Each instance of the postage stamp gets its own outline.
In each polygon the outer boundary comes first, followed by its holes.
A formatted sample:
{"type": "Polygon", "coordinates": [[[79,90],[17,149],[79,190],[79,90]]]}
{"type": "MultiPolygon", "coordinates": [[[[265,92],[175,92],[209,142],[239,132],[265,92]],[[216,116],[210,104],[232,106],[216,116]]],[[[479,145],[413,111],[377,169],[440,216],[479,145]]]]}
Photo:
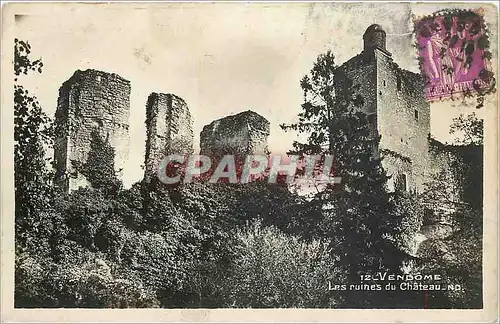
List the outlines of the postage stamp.
{"type": "Polygon", "coordinates": [[[468,10],[442,11],[434,15],[415,20],[415,30],[418,54],[421,71],[427,81],[424,90],[426,99],[430,101],[474,95],[489,92],[494,89],[494,80],[491,66],[488,34],[483,17],[480,10],[473,11],[468,10]]]}

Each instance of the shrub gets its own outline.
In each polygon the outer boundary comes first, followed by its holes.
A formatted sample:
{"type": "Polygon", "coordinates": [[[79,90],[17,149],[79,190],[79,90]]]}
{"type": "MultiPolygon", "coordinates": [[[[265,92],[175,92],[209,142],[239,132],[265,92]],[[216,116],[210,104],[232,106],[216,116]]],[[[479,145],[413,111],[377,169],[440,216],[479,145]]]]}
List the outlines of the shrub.
{"type": "Polygon", "coordinates": [[[264,228],[257,222],[245,229],[237,232],[237,236],[239,244],[239,253],[231,273],[223,285],[231,307],[271,308],[284,307],[305,307],[309,308],[320,307],[332,307],[335,303],[335,296],[328,291],[328,281],[333,278],[333,264],[328,248],[328,244],[320,241],[302,242],[296,237],[285,234],[273,227],[264,228]]]}

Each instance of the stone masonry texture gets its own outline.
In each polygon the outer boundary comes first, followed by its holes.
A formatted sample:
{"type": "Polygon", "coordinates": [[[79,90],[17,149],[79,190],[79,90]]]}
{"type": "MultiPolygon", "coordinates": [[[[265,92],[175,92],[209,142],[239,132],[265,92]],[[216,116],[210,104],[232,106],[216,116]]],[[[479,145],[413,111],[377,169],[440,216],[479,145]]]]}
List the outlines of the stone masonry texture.
{"type": "Polygon", "coordinates": [[[379,147],[379,152],[384,156],[383,165],[390,177],[389,184],[393,188],[397,179],[402,177],[406,179],[406,190],[416,192],[423,192],[425,183],[429,180],[430,162],[428,139],[430,132],[430,104],[424,100],[423,85],[420,75],[402,69],[392,60],[391,53],[385,48],[385,33],[379,25],[371,25],[364,34],[364,50],[358,55],[345,62],[341,67],[352,80],[354,85],[358,85],[365,104],[360,109],[369,116],[375,129],[375,133],[381,136],[379,147]]]}
{"type": "Polygon", "coordinates": [[[270,124],[268,120],[253,111],[248,110],[235,115],[228,116],[214,121],[204,127],[200,135],[200,143],[201,149],[200,154],[206,155],[216,159],[228,154],[234,154],[238,158],[244,158],[245,155],[251,155],[268,154],[268,144],[267,140],[270,132],[270,124]]]}
{"type": "Polygon", "coordinates": [[[117,172],[121,170],[128,157],[129,143],[129,130],[130,96],[131,87],[129,81],[116,74],[89,69],[84,71],[78,70],[60,87],[55,121],[56,125],[56,138],[54,146],[54,159],[56,171],[56,182],[66,190],[72,190],[82,186],[88,186],[88,181],[74,169],[75,163],[86,163],[87,158],[90,148],[91,133],[95,131],[115,149],[115,168],[117,172]]]}
{"type": "Polygon", "coordinates": [[[170,154],[174,154],[187,155],[193,153],[193,138],[192,121],[189,109],[185,101],[181,98],[173,94],[155,93],[151,93],[148,99],[146,107],[146,127],[147,135],[146,140],[145,163],[145,174],[146,178],[156,173],[161,159],[170,154]]]}

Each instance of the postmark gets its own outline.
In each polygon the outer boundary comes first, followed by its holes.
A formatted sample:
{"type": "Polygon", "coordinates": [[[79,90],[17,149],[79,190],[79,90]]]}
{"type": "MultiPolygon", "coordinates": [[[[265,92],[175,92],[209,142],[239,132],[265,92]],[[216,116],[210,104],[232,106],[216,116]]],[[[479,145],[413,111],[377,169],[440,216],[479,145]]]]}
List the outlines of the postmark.
{"type": "Polygon", "coordinates": [[[416,43],[420,68],[425,80],[424,94],[427,101],[432,101],[482,95],[491,92],[495,89],[495,80],[492,72],[491,61],[492,54],[489,50],[489,36],[481,10],[448,10],[438,12],[433,15],[414,20],[416,43]]]}

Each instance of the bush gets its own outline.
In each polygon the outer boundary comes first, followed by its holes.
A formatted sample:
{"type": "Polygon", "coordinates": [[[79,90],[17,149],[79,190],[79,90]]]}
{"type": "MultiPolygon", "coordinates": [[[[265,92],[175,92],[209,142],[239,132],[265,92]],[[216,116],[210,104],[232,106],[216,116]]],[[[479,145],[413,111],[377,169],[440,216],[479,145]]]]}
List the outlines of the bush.
{"type": "Polygon", "coordinates": [[[81,263],[71,262],[52,263],[45,260],[38,260],[34,257],[27,254],[19,255],[17,259],[15,301],[17,307],[47,307],[58,308],[62,307],[111,308],[151,308],[158,307],[159,303],[153,290],[147,288],[141,281],[130,278],[120,278],[112,275],[112,268],[107,261],[92,253],[86,253],[87,260],[81,263]]]}
{"type": "Polygon", "coordinates": [[[264,228],[257,222],[251,226],[237,232],[237,237],[239,244],[239,253],[231,273],[224,284],[224,289],[229,303],[228,307],[249,307],[253,308],[304,307],[310,308],[321,307],[332,307],[335,303],[335,296],[328,291],[328,281],[333,278],[333,264],[327,242],[313,241],[309,243],[302,242],[296,237],[285,234],[273,227],[264,228]]]}

